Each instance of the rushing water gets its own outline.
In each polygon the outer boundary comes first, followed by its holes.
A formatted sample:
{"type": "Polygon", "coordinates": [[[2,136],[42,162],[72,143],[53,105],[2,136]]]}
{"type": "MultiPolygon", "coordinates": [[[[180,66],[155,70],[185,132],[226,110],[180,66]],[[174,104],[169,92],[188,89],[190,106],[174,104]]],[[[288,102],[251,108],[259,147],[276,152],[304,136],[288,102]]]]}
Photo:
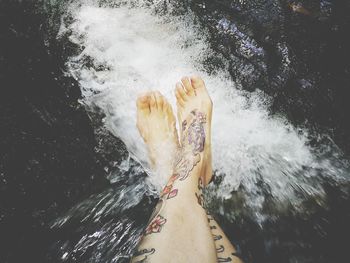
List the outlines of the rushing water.
{"type": "MultiPolygon", "coordinates": [[[[66,74],[78,81],[82,94],[81,103],[89,113],[93,122],[103,122],[95,128],[98,136],[103,137],[105,132],[109,132],[121,140],[120,148],[122,153],[108,169],[111,188],[82,201],[52,223],[51,228],[59,233],[47,257],[55,262],[122,262],[127,261],[136,245],[150,213],[157,200],[157,194],[166,181],[168,175],[149,171],[145,146],[137,131],[135,124],[136,109],[135,100],[138,94],[148,90],[160,90],[175,108],[174,85],[182,76],[198,74],[204,79],[214,104],[212,131],[213,160],[215,176],[214,182],[206,191],[209,209],[219,220],[231,238],[241,250],[247,262],[328,262],[327,254],[318,250],[326,248],[317,239],[330,238],[327,234],[339,211],[333,208],[338,203],[340,208],[346,207],[348,197],[349,167],[340,150],[327,136],[302,127],[293,126],[283,115],[272,114],[271,108],[274,98],[259,89],[259,80],[275,88],[284,84],[286,77],[293,69],[293,58],[286,43],[280,39],[276,46],[276,53],[280,54],[280,59],[272,77],[266,77],[271,62],[268,58],[267,50],[254,39],[254,34],[242,26],[242,22],[224,16],[208,21],[209,26],[205,27],[197,14],[180,1],[174,3],[161,1],[111,1],[96,4],[94,0],[62,5],[62,18],[57,40],[74,46],[72,54],[66,57],[66,74]],[[235,49],[230,51],[209,33],[214,29],[235,43],[235,49]]],[[[264,23],[278,24],[273,18],[266,15],[264,23]]],[[[244,1],[232,1],[232,6],[250,5],[244,1]]],[[[271,12],[279,12],[279,6],[274,4],[271,12]]],[[[271,31],[268,24],[262,30],[271,31]]],[[[259,5],[250,11],[260,10],[259,5]]]]}
{"type": "MultiPolygon", "coordinates": [[[[241,184],[248,196],[247,201],[258,213],[262,206],[264,200],[257,184],[260,181],[268,187],[271,195],[278,201],[298,204],[298,192],[308,196],[323,195],[318,171],[322,170],[323,176],[334,178],[346,176],[346,172],[333,166],[328,160],[322,160],[315,150],[309,146],[307,132],[301,129],[295,129],[285,119],[269,115],[267,108],[270,98],[261,92],[248,93],[238,89],[235,83],[223,68],[210,73],[205,70],[204,61],[213,53],[208,44],[205,34],[194,26],[191,12],[183,16],[156,15],[151,8],[122,6],[117,8],[109,7],[98,7],[88,4],[72,10],[73,22],[67,25],[63,23],[60,35],[68,31],[70,40],[82,49],[77,56],[70,57],[67,62],[69,73],[79,81],[84,98],[83,103],[89,107],[98,107],[104,114],[104,125],[116,136],[124,142],[131,156],[146,167],[147,161],[146,151],[135,125],[135,99],[139,93],[152,89],[160,90],[174,105],[174,85],[183,75],[200,74],[206,82],[214,103],[213,132],[213,155],[214,169],[217,175],[223,178],[217,193],[220,197],[229,198],[232,191],[237,190],[241,184]]],[[[150,174],[148,178],[149,184],[159,190],[168,179],[162,174],[150,174]]],[[[246,52],[264,52],[247,41],[243,43],[246,52]]],[[[223,58],[221,64],[228,62],[223,58]]]]}

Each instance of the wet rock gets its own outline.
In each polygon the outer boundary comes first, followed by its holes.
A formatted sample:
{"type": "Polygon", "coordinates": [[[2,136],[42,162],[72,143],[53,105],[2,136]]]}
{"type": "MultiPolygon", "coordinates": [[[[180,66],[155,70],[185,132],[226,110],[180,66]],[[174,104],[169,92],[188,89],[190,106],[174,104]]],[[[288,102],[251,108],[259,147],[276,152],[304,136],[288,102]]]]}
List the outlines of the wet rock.
{"type": "Polygon", "coordinates": [[[62,74],[63,62],[58,51],[52,47],[49,53],[44,33],[47,20],[41,2],[14,1],[2,2],[0,4],[0,80],[1,86],[0,107],[0,227],[2,248],[0,255],[0,262],[43,262],[42,257],[51,235],[47,224],[81,199],[108,186],[103,167],[103,159],[98,156],[94,150],[96,143],[91,122],[85,111],[78,103],[80,92],[76,83],[62,74]]]}
{"type": "MultiPolygon", "coordinates": [[[[244,1],[238,0],[218,1],[194,0],[192,1],[182,1],[184,6],[191,9],[196,15],[199,22],[209,32],[211,44],[217,55],[227,59],[231,76],[243,89],[251,91],[258,89],[263,90],[274,98],[271,109],[272,113],[283,114],[296,125],[302,125],[321,133],[329,134],[348,155],[350,151],[350,123],[346,113],[350,110],[348,100],[350,93],[348,86],[350,82],[349,62],[350,58],[348,31],[350,30],[350,4],[346,1],[315,0],[311,1],[272,0],[256,1],[244,1]]],[[[214,70],[209,67],[209,71],[214,70]]]]}

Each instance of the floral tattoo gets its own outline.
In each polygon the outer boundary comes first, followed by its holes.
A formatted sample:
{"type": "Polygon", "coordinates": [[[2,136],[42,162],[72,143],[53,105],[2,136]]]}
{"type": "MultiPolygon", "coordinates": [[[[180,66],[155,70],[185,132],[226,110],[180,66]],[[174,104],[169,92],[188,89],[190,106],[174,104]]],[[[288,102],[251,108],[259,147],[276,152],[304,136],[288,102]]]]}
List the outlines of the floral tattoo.
{"type": "Polygon", "coordinates": [[[182,124],[182,133],[183,133],[181,141],[182,145],[178,154],[175,160],[175,173],[180,180],[185,180],[189,175],[193,168],[200,162],[201,158],[200,153],[204,151],[205,139],[206,138],[204,125],[206,122],[206,116],[202,113],[197,110],[193,110],[187,120],[184,120],[182,124]]]}
{"type": "Polygon", "coordinates": [[[161,215],[157,215],[157,217],[150,223],[146,229],[146,231],[145,235],[148,235],[153,233],[157,233],[161,232],[162,229],[167,220],[163,217],[161,215]]]}

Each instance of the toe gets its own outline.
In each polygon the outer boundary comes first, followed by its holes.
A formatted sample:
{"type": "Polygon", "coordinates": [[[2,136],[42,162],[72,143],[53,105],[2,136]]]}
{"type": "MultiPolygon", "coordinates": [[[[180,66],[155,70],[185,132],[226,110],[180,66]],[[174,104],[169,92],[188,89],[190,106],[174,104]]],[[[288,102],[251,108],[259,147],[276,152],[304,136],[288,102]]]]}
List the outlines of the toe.
{"type": "Polygon", "coordinates": [[[191,96],[193,96],[195,93],[194,89],[191,83],[191,80],[187,77],[183,77],[181,80],[182,83],[185,88],[186,93],[191,96]]]}
{"type": "Polygon", "coordinates": [[[179,82],[176,85],[176,90],[179,94],[181,97],[183,101],[187,101],[187,97],[188,97],[185,91],[185,89],[183,85],[179,82]]]}
{"type": "MultiPolygon", "coordinates": [[[[181,90],[183,93],[183,89],[182,87],[178,87],[178,83],[177,86],[175,90],[175,95],[177,100],[177,104],[178,103],[183,106],[185,103],[185,101],[181,93],[181,90]]],[[[180,84],[179,84],[180,86],[182,85],[180,84]]]]}
{"type": "Polygon", "coordinates": [[[156,104],[158,109],[162,110],[164,105],[165,101],[164,102],[165,99],[162,94],[158,91],[157,90],[154,94],[155,96],[156,104]]]}
{"type": "Polygon", "coordinates": [[[149,94],[145,94],[138,97],[136,103],[138,111],[142,111],[144,113],[149,113],[150,111],[150,96],[149,94]]]}
{"type": "Polygon", "coordinates": [[[181,102],[177,101],[176,104],[176,106],[178,110],[182,108],[184,108],[185,105],[184,102],[181,102]]]}
{"type": "Polygon", "coordinates": [[[152,92],[150,95],[150,101],[149,99],[150,103],[149,101],[150,106],[150,110],[151,112],[156,110],[157,109],[157,105],[156,101],[155,92],[152,92]]]}
{"type": "Polygon", "coordinates": [[[172,106],[170,105],[171,104],[166,101],[164,104],[164,109],[170,116],[174,116],[172,108],[172,106]]]}
{"type": "Polygon", "coordinates": [[[166,112],[168,120],[171,122],[175,122],[175,118],[171,105],[169,103],[165,103],[164,106],[164,111],[166,112]]]}
{"type": "Polygon", "coordinates": [[[175,94],[177,101],[177,105],[179,105],[183,107],[185,103],[182,98],[178,91],[176,89],[175,94]]]}
{"type": "Polygon", "coordinates": [[[163,110],[169,114],[173,114],[172,107],[171,105],[165,97],[163,97],[163,110]]]}
{"type": "Polygon", "coordinates": [[[191,82],[191,83],[195,90],[200,89],[204,89],[205,87],[204,81],[200,78],[202,77],[197,76],[193,76],[190,78],[191,82]]]}

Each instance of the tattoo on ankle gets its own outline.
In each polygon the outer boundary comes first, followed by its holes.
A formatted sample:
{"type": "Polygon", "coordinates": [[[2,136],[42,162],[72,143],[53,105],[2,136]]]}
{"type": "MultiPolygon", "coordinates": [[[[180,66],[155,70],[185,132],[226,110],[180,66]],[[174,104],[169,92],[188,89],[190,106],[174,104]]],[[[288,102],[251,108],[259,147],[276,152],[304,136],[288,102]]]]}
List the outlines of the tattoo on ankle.
{"type": "Polygon", "coordinates": [[[146,231],[145,235],[148,235],[153,233],[157,233],[161,232],[162,229],[167,220],[163,217],[161,215],[157,215],[155,219],[150,223],[146,229],[146,231]]]}
{"type": "Polygon", "coordinates": [[[178,191],[176,190],[178,189],[173,189],[173,185],[177,178],[177,175],[175,174],[173,174],[170,178],[167,184],[164,188],[162,192],[161,193],[160,198],[164,198],[167,194],[167,199],[168,199],[172,198],[176,196],[178,191]]]}
{"type": "MultiPolygon", "coordinates": [[[[183,121],[182,126],[183,135],[182,138],[182,146],[178,152],[175,157],[174,166],[174,173],[171,177],[161,193],[160,198],[165,199],[163,198],[169,199],[174,198],[178,193],[178,189],[173,189],[173,185],[177,179],[184,180],[188,177],[190,173],[196,165],[200,162],[201,158],[200,153],[204,151],[205,139],[205,134],[204,123],[206,123],[206,116],[202,113],[197,110],[193,110],[187,120],[183,121]]],[[[203,196],[200,190],[200,194],[196,194],[199,204],[203,206],[203,196]]],[[[200,179],[199,186],[199,190],[203,189],[203,183],[200,179]]]]}
{"type": "Polygon", "coordinates": [[[148,256],[149,256],[155,253],[155,249],[153,248],[149,249],[144,249],[140,250],[135,253],[133,262],[138,263],[146,263],[147,261],[148,256]]]}

